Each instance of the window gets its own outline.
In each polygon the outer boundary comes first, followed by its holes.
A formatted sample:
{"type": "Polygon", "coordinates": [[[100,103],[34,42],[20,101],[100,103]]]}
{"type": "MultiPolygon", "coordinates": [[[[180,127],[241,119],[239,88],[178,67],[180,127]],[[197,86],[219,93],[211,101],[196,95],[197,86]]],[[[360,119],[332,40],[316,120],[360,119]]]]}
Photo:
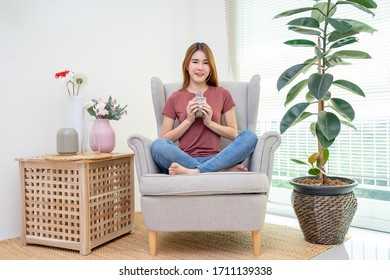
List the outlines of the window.
{"type": "MultiPolygon", "coordinates": [[[[390,33],[389,27],[390,2],[385,0],[376,0],[378,7],[374,12],[376,17],[371,16],[357,9],[353,9],[349,6],[338,10],[338,16],[348,18],[358,18],[379,31],[372,34],[361,34],[359,42],[350,47],[368,52],[374,58],[366,60],[353,60],[351,66],[339,66],[331,70],[336,78],[349,80],[359,85],[365,92],[367,98],[353,97],[351,103],[355,110],[356,116],[354,123],[358,131],[343,128],[334,145],[330,149],[330,164],[327,171],[332,175],[350,177],[358,180],[359,184],[355,191],[359,201],[358,211],[354,220],[355,225],[379,230],[390,231],[390,219],[387,214],[390,209],[390,71],[390,33]]],[[[236,80],[248,81],[253,74],[257,73],[261,74],[261,85],[260,110],[257,130],[258,134],[271,130],[279,131],[279,123],[286,110],[283,105],[286,91],[277,92],[276,82],[281,73],[289,67],[302,62],[310,55],[307,48],[293,48],[282,43],[288,39],[297,38],[297,34],[287,30],[287,22],[296,16],[277,19],[272,18],[281,12],[300,7],[306,2],[308,7],[312,5],[312,0],[299,1],[245,0],[226,0],[226,14],[229,50],[229,59],[231,70],[236,80]]],[[[306,153],[314,152],[315,140],[307,131],[307,124],[298,124],[282,135],[282,143],[275,156],[275,164],[270,201],[281,205],[290,203],[291,188],[287,181],[293,177],[306,175],[306,170],[292,162],[291,158],[306,159],[306,153]]],[[[339,96],[347,93],[339,92],[339,96]]],[[[352,99],[349,94],[348,101],[352,99]]]]}

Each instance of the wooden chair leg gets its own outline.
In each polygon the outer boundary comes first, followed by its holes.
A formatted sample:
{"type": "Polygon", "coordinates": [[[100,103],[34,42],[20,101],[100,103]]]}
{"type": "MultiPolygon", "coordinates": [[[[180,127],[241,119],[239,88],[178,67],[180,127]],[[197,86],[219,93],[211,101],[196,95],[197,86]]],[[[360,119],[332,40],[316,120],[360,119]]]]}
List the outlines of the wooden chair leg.
{"type": "Polygon", "coordinates": [[[261,235],[260,229],[256,231],[252,231],[252,239],[253,243],[254,253],[255,256],[259,256],[260,254],[261,235]]]}
{"type": "Polygon", "coordinates": [[[149,240],[150,254],[151,256],[155,256],[156,254],[157,238],[157,231],[149,231],[149,240]]]}

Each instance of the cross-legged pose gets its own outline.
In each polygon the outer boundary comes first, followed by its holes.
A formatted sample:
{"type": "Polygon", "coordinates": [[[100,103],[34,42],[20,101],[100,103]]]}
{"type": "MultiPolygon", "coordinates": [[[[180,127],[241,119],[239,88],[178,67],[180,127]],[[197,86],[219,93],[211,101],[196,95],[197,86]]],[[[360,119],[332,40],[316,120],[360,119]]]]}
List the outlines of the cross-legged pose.
{"type": "Polygon", "coordinates": [[[213,55],[211,50],[206,43],[194,43],[188,48],[182,65],[183,77],[183,84],[181,89],[173,93],[168,99],[162,111],[164,117],[162,126],[161,137],[152,143],[152,156],[157,165],[166,173],[172,175],[224,171],[248,171],[242,163],[254,150],[257,142],[257,136],[253,131],[249,130],[238,132],[234,108],[236,104],[228,90],[218,86],[217,72],[213,55]],[[221,150],[221,136],[233,141],[225,149],[221,150]],[[174,128],[175,119],[180,123],[174,128]],[[222,124],[222,116],[225,120],[225,124],[222,124]],[[175,145],[177,140],[180,145],[175,145]]]}

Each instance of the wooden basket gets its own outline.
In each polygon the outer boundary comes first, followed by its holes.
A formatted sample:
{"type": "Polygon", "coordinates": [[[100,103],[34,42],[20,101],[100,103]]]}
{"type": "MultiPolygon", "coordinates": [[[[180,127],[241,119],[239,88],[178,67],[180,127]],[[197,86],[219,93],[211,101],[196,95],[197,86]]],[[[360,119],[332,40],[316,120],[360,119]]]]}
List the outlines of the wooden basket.
{"type": "Polygon", "coordinates": [[[94,247],[133,230],[134,207],[133,182],[133,155],[118,155],[105,160],[69,161],[53,161],[42,159],[20,159],[20,177],[22,192],[22,243],[32,243],[53,246],[77,250],[82,254],[89,254],[94,247]]]}
{"type": "Polygon", "coordinates": [[[297,191],[293,191],[292,196],[292,203],[299,222],[300,227],[303,233],[305,240],[312,243],[321,244],[339,244],[343,242],[348,231],[349,227],[357,208],[357,200],[353,192],[343,195],[325,196],[309,195],[298,193],[297,191]]]}

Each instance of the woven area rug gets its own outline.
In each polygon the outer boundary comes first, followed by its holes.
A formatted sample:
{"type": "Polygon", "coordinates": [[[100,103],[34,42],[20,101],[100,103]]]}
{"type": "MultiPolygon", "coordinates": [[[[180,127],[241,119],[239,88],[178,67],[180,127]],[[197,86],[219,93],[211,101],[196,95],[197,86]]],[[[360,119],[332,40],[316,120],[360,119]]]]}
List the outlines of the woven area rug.
{"type": "Polygon", "coordinates": [[[90,255],[84,256],[77,251],[37,245],[22,246],[19,238],[0,241],[0,260],[7,260],[253,260],[257,259],[264,260],[306,260],[312,258],[335,246],[333,245],[316,245],[305,241],[300,229],[274,224],[266,223],[262,231],[261,244],[261,253],[259,257],[254,256],[250,232],[200,232],[158,233],[157,244],[157,254],[154,258],[149,255],[148,235],[144,226],[141,213],[135,213],[135,233],[125,235],[93,249],[90,255]]]}

